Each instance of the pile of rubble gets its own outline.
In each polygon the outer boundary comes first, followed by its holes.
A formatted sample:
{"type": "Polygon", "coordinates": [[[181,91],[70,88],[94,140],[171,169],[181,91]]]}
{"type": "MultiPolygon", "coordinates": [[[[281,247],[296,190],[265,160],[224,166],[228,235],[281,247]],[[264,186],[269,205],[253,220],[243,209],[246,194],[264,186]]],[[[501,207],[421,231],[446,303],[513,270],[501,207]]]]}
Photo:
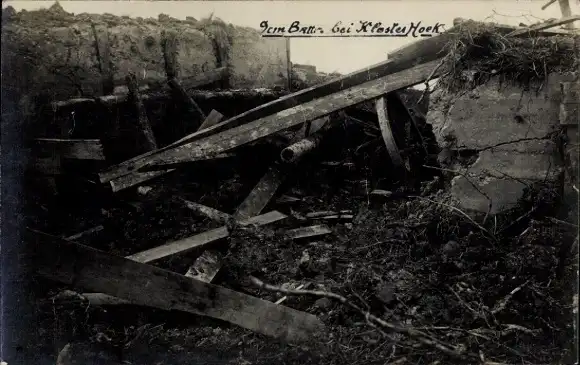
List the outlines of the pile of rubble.
{"type": "MultiPolygon", "coordinates": [[[[38,294],[44,297],[45,327],[72,342],[58,354],[62,365],[72,357],[99,357],[103,353],[86,350],[88,338],[115,361],[185,363],[193,359],[241,364],[308,363],[470,364],[555,363],[569,352],[571,300],[566,278],[569,240],[577,226],[559,219],[560,187],[556,178],[528,183],[525,177],[513,177],[525,185],[509,207],[490,201],[485,210],[469,205],[457,190],[460,178],[472,184],[468,166],[493,147],[463,145],[461,130],[449,101],[461,91],[469,92],[485,84],[490,73],[528,84],[546,79],[542,75],[574,70],[574,40],[560,31],[538,35],[547,26],[524,29],[460,22],[450,31],[392,52],[386,62],[291,93],[268,90],[193,90],[207,82],[199,78],[189,86],[178,77],[170,50],[164,49],[168,90],[141,90],[134,76],[128,74],[124,93],[50,103],[45,112],[61,129],[63,119],[72,124],[71,138],[36,138],[31,145],[34,182],[41,172],[59,193],[27,196],[38,208],[30,208],[28,238],[31,260],[42,284],[38,294]],[[536,60],[518,53],[527,68],[514,64],[503,70],[499,58],[514,60],[509,45],[526,48],[537,45],[545,73],[538,73],[536,60]],[[436,105],[430,92],[410,88],[439,77],[436,105]],[[436,110],[455,128],[450,132],[430,119],[436,110]],[[442,149],[437,144],[454,140],[442,149]],[[538,80],[524,79],[534,73],[538,80]]],[[[497,188],[482,195],[502,194],[497,188]]]]}

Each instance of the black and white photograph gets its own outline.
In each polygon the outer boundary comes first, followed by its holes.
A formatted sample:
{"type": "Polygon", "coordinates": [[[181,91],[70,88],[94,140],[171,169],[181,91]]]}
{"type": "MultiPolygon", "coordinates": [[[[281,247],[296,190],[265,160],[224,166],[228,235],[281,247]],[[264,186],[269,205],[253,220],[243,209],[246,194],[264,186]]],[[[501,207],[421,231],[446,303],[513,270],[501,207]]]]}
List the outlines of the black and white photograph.
{"type": "Polygon", "coordinates": [[[131,1],[15,0],[2,2],[1,91],[0,365],[517,365],[578,364],[578,298],[580,67],[580,0],[541,0],[131,1]]]}

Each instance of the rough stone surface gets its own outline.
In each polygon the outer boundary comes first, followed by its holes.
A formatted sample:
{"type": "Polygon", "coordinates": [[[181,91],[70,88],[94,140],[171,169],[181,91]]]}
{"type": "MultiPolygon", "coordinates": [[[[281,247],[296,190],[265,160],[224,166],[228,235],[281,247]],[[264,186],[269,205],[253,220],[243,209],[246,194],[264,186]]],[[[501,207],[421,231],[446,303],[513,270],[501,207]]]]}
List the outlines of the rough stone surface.
{"type": "Polygon", "coordinates": [[[2,29],[2,84],[28,94],[50,89],[52,99],[65,99],[80,95],[98,95],[101,91],[100,75],[91,22],[99,32],[107,30],[109,35],[111,64],[115,80],[123,84],[124,77],[130,72],[135,72],[139,79],[165,80],[165,67],[161,47],[161,36],[163,30],[177,35],[179,72],[181,77],[194,76],[219,66],[220,58],[228,58],[231,69],[231,88],[285,87],[286,83],[286,44],[284,39],[262,39],[257,30],[229,25],[217,19],[197,21],[193,19],[182,21],[161,15],[158,19],[148,19],[89,14],[70,14],[58,7],[35,11],[3,14],[2,29]]]}
{"type": "Polygon", "coordinates": [[[557,146],[553,138],[553,133],[559,129],[559,105],[562,99],[560,82],[574,80],[575,74],[551,74],[544,87],[531,91],[527,91],[517,85],[502,85],[496,78],[472,91],[460,96],[447,95],[440,91],[431,95],[431,107],[426,120],[433,125],[433,129],[439,143],[449,155],[446,164],[459,172],[452,178],[451,191],[460,208],[466,211],[496,214],[514,206],[522,196],[526,188],[537,182],[554,182],[561,181],[562,173],[562,163],[557,146]],[[452,150],[473,150],[477,157],[468,167],[453,158],[452,150]]]}
{"type": "Polygon", "coordinates": [[[452,136],[456,138],[458,146],[474,149],[479,149],[513,141],[538,138],[544,138],[558,125],[559,111],[559,104],[562,98],[560,87],[560,82],[574,80],[574,74],[551,74],[545,86],[541,87],[539,91],[525,91],[520,87],[515,85],[501,84],[498,79],[494,79],[472,91],[458,97],[444,95],[440,92],[431,96],[431,109],[427,116],[427,121],[433,125],[433,129],[439,143],[443,144],[447,136],[452,136]]]}

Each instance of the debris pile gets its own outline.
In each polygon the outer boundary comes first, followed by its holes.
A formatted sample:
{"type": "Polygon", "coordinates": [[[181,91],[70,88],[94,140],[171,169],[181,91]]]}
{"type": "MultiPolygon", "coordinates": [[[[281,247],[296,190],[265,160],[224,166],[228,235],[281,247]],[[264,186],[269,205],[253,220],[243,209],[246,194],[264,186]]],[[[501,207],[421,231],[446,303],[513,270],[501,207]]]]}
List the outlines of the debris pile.
{"type": "Polygon", "coordinates": [[[518,81],[529,78],[541,58],[544,74],[572,70],[573,46],[565,36],[525,34],[517,41],[511,39],[520,29],[463,22],[437,37],[427,38],[389,54],[388,60],[367,69],[332,78],[291,93],[271,90],[197,90],[205,81],[185,88],[186,80],[179,77],[168,47],[164,47],[167,87],[141,88],[129,74],[124,94],[52,102],[38,117],[53,121],[61,129],[33,139],[31,185],[42,174],[49,177],[26,196],[30,203],[27,241],[40,284],[37,295],[44,298],[42,326],[69,342],[59,356],[94,357],[98,347],[120,362],[185,364],[194,359],[235,364],[307,363],[470,364],[554,363],[565,358],[571,346],[570,308],[573,297],[564,278],[569,269],[569,242],[577,227],[559,218],[560,192],[558,181],[528,184],[512,208],[482,213],[463,208],[448,185],[465,174],[441,165],[442,148],[428,118],[433,90],[417,91],[410,87],[439,78],[438,87],[448,93],[457,92],[458,80],[472,70],[470,84],[462,84],[463,91],[482,85],[491,73],[518,81]],[[535,53],[515,52],[510,47],[529,48],[531,42],[541,48],[535,53]],[[61,132],[72,119],[74,131],[65,139],[61,132]],[[55,190],[39,192],[50,183],[55,190]],[[566,61],[550,62],[563,54],[566,61]],[[101,126],[85,127],[98,120],[101,126]]]}

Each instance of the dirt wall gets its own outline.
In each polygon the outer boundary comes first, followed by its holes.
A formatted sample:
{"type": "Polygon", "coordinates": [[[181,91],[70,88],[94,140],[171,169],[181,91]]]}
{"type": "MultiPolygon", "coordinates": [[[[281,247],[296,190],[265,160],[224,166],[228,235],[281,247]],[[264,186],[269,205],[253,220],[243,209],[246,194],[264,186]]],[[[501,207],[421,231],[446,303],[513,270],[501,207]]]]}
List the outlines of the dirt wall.
{"type": "Polygon", "coordinates": [[[100,70],[92,24],[99,34],[107,34],[110,45],[110,63],[114,74],[115,84],[123,84],[124,77],[130,72],[134,72],[140,80],[164,80],[166,76],[161,44],[163,31],[175,33],[178,43],[179,77],[194,76],[227,64],[230,68],[229,86],[233,88],[284,87],[286,83],[286,42],[282,39],[263,39],[257,30],[233,26],[216,19],[198,21],[192,18],[182,21],[161,14],[157,19],[148,19],[89,14],[73,14],[65,12],[57,3],[48,9],[16,12],[10,7],[2,10],[2,85],[26,94],[50,94],[49,99],[60,100],[82,95],[86,96],[102,94],[100,70]]]}

